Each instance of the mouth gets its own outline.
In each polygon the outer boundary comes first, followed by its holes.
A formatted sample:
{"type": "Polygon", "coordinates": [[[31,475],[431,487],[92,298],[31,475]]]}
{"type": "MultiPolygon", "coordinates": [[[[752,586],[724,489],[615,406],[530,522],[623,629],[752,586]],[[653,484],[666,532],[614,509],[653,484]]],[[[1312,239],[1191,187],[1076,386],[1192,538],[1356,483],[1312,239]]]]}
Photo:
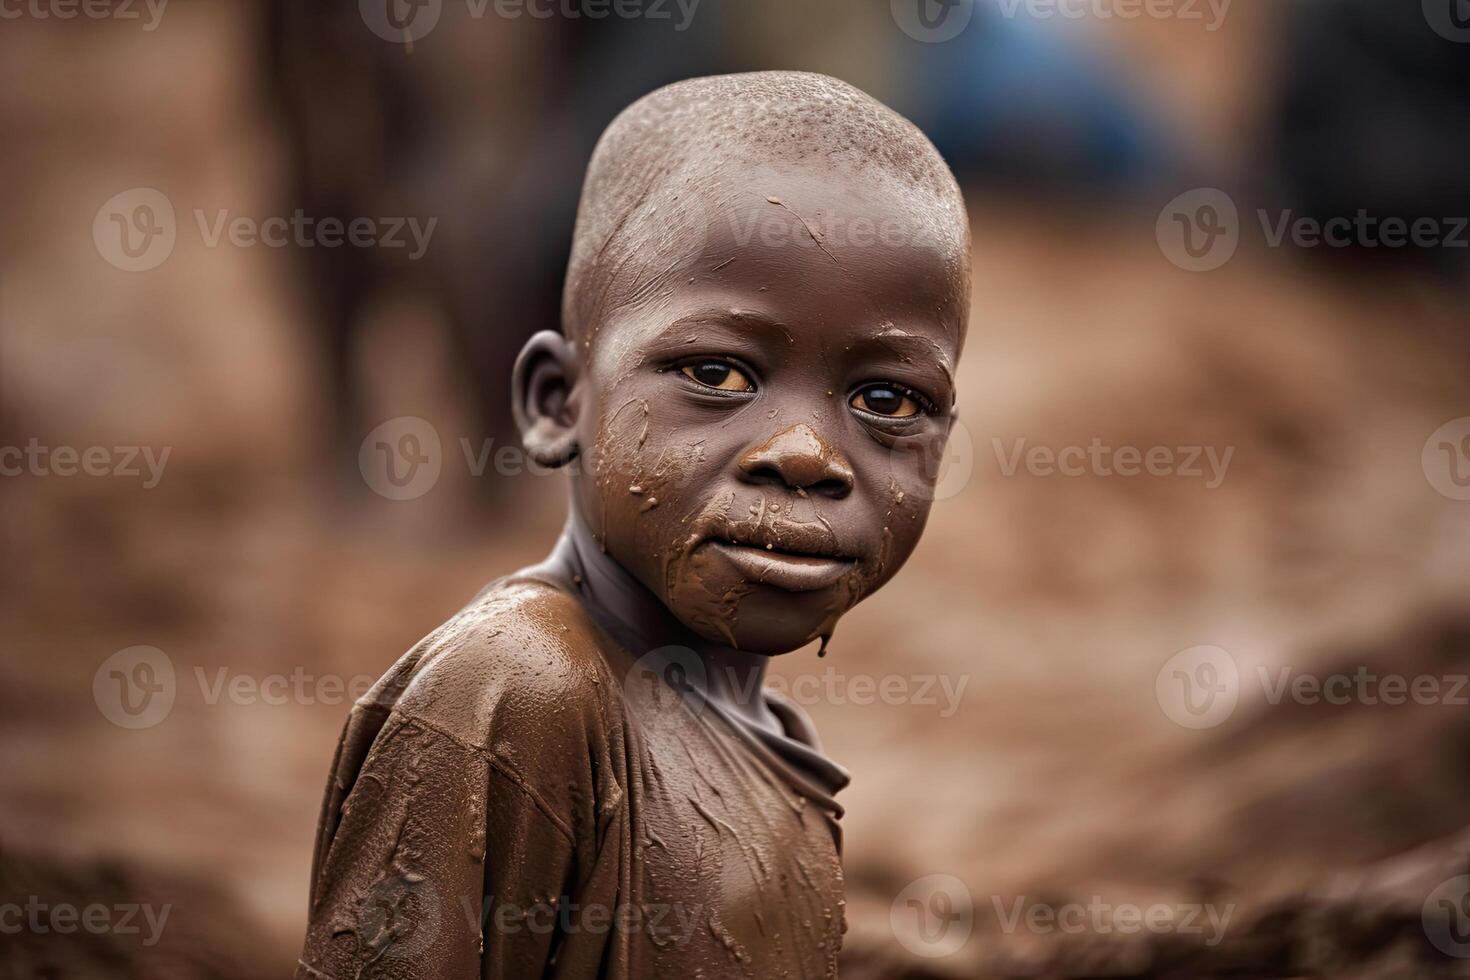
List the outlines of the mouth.
{"type": "Polygon", "coordinates": [[[770,542],[760,543],[714,538],[706,542],[711,549],[727,561],[745,578],[752,583],[768,585],[792,592],[814,591],[832,586],[855,566],[855,560],[826,553],[792,550],[790,545],[778,546],[770,542]]]}

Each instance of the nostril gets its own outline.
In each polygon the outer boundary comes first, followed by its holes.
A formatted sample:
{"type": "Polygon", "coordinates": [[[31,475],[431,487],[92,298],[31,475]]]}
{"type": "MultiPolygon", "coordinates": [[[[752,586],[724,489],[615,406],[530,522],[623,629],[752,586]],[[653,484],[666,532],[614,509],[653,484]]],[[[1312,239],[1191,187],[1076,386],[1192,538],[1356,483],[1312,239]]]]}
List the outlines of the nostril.
{"type": "Polygon", "coordinates": [[[830,478],[821,480],[802,489],[808,494],[822,496],[834,499],[839,499],[846,496],[852,489],[851,479],[842,479],[830,478]]]}
{"type": "Polygon", "coordinates": [[[837,499],[845,496],[851,491],[852,483],[850,476],[827,473],[816,474],[780,468],[771,464],[752,467],[742,467],[743,478],[750,483],[790,489],[814,496],[821,496],[837,499]]]}
{"type": "Polygon", "coordinates": [[[830,497],[844,496],[852,489],[853,477],[850,465],[809,426],[803,423],[777,434],[763,444],[750,450],[741,457],[739,465],[744,477],[750,482],[783,485],[792,489],[830,497]]]}
{"type": "Polygon", "coordinates": [[[773,466],[764,464],[751,466],[742,465],[741,470],[747,482],[763,485],[785,485],[786,481],[782,474],[773,466]]]}

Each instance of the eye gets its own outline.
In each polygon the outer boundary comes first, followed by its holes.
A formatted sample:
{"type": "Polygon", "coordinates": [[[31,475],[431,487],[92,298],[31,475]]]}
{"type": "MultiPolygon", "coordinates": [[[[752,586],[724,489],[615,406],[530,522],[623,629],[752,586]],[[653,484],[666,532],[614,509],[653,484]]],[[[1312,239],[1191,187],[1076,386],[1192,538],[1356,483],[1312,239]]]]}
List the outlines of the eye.
{"type": "Polygon", "coordinates": [[[850,400],[850,405],[858,409],[872,414],[890,418],[909,418],[920,414],[926,410],[921,396],[914,392],[896,385],[885,383],[873,383],[857,391],[850,400]]]}
{"type": "Polygon", "coordinates": [[[711,360],[686,364],[680,368],[681,372],[695,382],[706,387],[729,392],[750,392],[755,390],[753,383],[737,368],[727,362],[711,360]]]}

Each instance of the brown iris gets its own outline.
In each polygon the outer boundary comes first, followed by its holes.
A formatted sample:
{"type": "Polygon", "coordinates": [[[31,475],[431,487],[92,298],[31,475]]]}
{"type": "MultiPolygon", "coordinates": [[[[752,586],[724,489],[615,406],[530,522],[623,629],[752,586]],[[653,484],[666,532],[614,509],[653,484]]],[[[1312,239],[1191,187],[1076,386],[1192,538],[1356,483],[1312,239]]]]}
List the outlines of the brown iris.
{"type": "Polygon", "coordinates": [[[754,390],[754,386],[742,372],[729,363],[721,361],[703,361],[684,365],[681,370],[683,374],[701,385],[719,390],[731,392],[748,392],[754,390]]]}
{"type": "Polygon", "coordinates": [[[921,411],[921,407],[916,399],[907,391],[896,386],[881,383],[867,386],[854,393],[850,401],[851,406],[870,413],[886,417],[903,418],[915,416],[921,411]]]}

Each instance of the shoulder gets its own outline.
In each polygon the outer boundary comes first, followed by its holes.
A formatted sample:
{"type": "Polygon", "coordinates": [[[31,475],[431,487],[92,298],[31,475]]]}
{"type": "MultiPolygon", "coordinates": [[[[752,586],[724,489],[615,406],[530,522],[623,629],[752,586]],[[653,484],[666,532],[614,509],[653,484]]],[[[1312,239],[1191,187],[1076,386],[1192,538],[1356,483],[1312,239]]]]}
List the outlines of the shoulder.
{"type": "Polygon", "coordinates": [[[380,709],[422,724],[470,747],[513,761],[531,759],[539,749],[570,748],[546,743],[600,735],[611,722],[613,687],[603,648],[608,642],[576,598],[537,580],[511,577],[491,584],[471,603],[405,653],[358,704],[366,710],[380,709]]]}

